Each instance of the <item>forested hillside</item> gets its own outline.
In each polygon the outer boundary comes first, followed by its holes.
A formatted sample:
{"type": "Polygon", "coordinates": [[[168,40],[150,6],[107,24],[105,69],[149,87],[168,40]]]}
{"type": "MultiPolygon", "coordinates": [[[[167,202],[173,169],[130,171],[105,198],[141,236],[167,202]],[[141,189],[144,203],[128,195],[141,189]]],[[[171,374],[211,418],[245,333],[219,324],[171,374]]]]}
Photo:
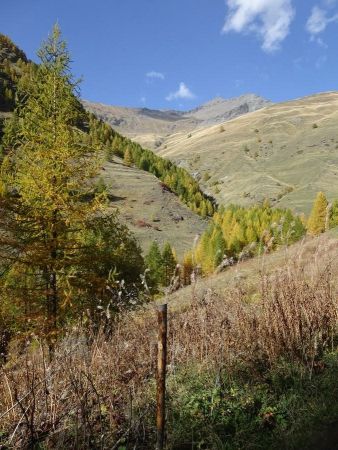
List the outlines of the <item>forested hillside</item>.
{"type": "Polygon", "coordinates": [[[177,166],[170,161],[156,155],[150,150],[144,149],[138,144],[122,136],[115,131],[107,124],[96,118],[93,114],[89,114],[89,127],[93,136],[100,141],[105,152],[107,160],[110,162],[115,155],[123,158],[127,166],[135,166],[140,169],[151,173],[159,179],[187,205],[190,209],[203,217],[212,216],[216,206],[216,204],[212,197],[204,194],[201,190],[197,181],[184,169],[177,166]]]}
{"type": "Polygon", "coordinates": [[[7,36],[0,34],[0,62],[1,66],[0,75],[0,111],[9,111],[13,110],[14,106],[15,85],[18,79],[21,75],[22,69],[28,61],[25,53],[16,46],[7,36]]]}
{"type": "MultiPolygon", "coordinates": [[[[122,157],[126,154],[127,165],[134,165],[142,170],[150,172],[162,181],[190,208],[203,217],[210,216],[214,213],[214,202],[212,198],[208,198],[200,189],[197,182],[186,170],[179,168],[171,162],[155,155],[152,151],[143,149],[140,145],[122,136],[92,114],[87,114],[79,102],[79,107],[83,113],[81,121],[78,125],[83,128],[89,127],[91,135],[100,142],[101,147],[105,151],[108,161],[115,155],[122,157]]],[[[16,86],[19,80],[23,84],[28,80],[32,71],[36,70],[35,65],[28,61],[24,54],[8,37],[1,35],[0,46],[0,112],[7,113],[13,110],[15,103],[16,86]]],[[[2,132],[3,124],[3,119],[0,123],[0,137],[2,132]]],[[[8,114],[2,114],[4,118],[8,114]]]]}

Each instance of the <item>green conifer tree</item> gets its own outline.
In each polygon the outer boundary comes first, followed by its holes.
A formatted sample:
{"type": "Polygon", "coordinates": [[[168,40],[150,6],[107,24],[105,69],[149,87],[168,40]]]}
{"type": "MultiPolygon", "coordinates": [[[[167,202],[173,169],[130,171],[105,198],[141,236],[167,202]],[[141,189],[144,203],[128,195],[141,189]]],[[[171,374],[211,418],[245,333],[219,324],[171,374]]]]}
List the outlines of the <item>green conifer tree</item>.
{"type": "Polygon", "coordinates": [[[336,227],[338,226],[338,200],[335,200],[332,205],[330,217],[330,226],[331,228],[336,227]]]}
{"type": "Polygon", "coordinates": [[[149,287],[152,292],[157,292],[158,288],[162,282],[163,278],[163,262],[161,253],[157,242],[155,240],[151,245],[150,249],[145,257],[145,264],[148,270],[148,274],[147,278],[149,287]]]}
{"type": "Polygon", "coordinates": [[[211,266],[212,271],[216,271],[215,270],[219,265],[222,261],[225,253],[226,245],[220,226],[216,225],[214,230],[210,244],[212,263],[212,268],[211,266]]]}
{"type": "Polygon", "coordinates": [[[177,263],[174,253],[169,243],[167,242],[164,246],[162,254],[163,279],[162,281],[164,286],[169,286],[170,283],[175,272],[175,270],[177,263]]]}

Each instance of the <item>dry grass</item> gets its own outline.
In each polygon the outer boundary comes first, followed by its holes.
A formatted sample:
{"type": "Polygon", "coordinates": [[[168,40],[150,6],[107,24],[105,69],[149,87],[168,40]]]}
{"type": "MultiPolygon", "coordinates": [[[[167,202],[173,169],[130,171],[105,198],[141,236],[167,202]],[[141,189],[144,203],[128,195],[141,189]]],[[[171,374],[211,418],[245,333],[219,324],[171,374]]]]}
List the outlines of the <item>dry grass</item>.
{"type": "Polygon", "coordinates": [[[305,269],[310,275],[314,267],[319,267],[323,264],[329,264],[332,272],[333,283],[338,283],[338,227],[329,232],[315,238],[306,237],[300,241],[290,246],[283,247],[270,253],[265,253],[260,256],[241,261],[234,265],[223,271],[204,278],[199,278],[197,283],[183,288],[178,291],[171,294],[168,300],[171,309],[180,309],[190,304],[193,298],[203,296],[206,291],[210,289],[222,297],[227,296],[227,291],[234,289],[240,283],[245,283],[247,290],[251,290],[253,296],[259,292],[261,281],[261,273],[267,274],[278,271],[290,265],[290,261],[296,262],[297,266],[305,269]]]}
{"type": "MultiPolygon", "coordinates": [[[[100,333],[94,336],[75,326],[61,341],[51,362],[47,360],[44,345],[33,338],[21,356],[14,355],[0,373],[0,440],[6,448],[31,448],[38,442],[44,441],[44,448],[70,449],[101,448],[116,448],[125,441],[134,443],[130,448],[150,448],[152,440],[153,393],[156,353],[156,321],[154,311],[146,310],[125,314],[116,324],[111,337],[100,333]]],[[[321,357],[326,350],[334,347],[338,321],[337,286],[332,280],[330,267],[324,260],[311,262],[305,271],[301,260],[294,260],[270,275],[262,273],[259,297],[254,303],[245,285],[239,285],[221,297],[210,290],[202,297],[194,297],[190,306],[184,310],[171,312],[169,318],[169,373],[173,378],[180,367],[198,367],[202,370],[224,369],[230,372],[243,365],[256,374],[273,367],[281,358],[302,365],[306,374],[311,376],[313,370],[322,370],[321,357]]]]}
{"type": "Polygon", "coordinates": [[[185,251],[189,250],[196,235],[201,235],[208,223],[183,204],[175,194],[164,190],[158,179],[153,175],[133,167],[126,166],[116,157],[113,162],[107,162],[101,175],[107,186],[109,192],[115,200],[110,205],[119,209],[121,219],[135,235],[145,253],[149,250],[151,244],[155,239],[162,247],[167,240],[176,249],[178,257],[182,258],[185,251]],[[185,219],[178,221],[177,217],[185,219]]]}
{"type": "Polygon", "coordinates": [[[162,146],[154,150],[160,155],[184,166],[191,173],[199,173],[201,177],[200,184],[204,191],[213,193],[218,203],[226,205],[232,203],[244,205],[254,204],[268,197],[273,204],[309,214],[317,192],[324,191],[330,200],[337,198],[338,194],[337,172],[338,154],[336,146],[338,141],[336,125],[337,116],[338,92],[324,93],[273,105],[223,123],[224,133],[219,133],[220,124],[193,131],[190,139],[186,139],[186,132],[177,132],[164,139],[162,146]],[[204,173],[209,173],[213,176],[207,181],[203,180],[204,173]],[[218,182],[217,192],[212,191],[213,182],[218,182]],[[315,122],[319,128],[312,129],[315,122]]]}

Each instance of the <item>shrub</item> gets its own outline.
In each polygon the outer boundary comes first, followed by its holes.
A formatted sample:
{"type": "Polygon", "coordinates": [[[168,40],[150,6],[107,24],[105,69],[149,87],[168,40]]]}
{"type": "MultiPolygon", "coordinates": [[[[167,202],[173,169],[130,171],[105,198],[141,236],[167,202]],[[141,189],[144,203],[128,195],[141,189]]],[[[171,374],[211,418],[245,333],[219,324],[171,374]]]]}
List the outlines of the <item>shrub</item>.
{"type": "Polygon", "coordinates": [[[206,182],[212,177],[210,175],[209,172],[205,172],[203,176],[203,181],[206,182]]]}

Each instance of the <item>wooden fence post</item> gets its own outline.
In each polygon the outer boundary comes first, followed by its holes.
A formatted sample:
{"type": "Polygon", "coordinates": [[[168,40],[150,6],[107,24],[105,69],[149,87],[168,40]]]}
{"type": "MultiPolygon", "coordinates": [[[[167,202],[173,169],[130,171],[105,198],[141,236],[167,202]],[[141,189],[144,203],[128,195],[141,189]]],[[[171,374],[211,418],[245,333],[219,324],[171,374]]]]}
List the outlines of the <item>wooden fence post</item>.
{"type": "Polygon", "coordinates": [[[163,304],[157,308],[158,326],[158,343],[157,366],[157,413],[156,417],[157,433],[157,441],[156,450],[164,450],[165,426],[165,402],[166,380],[167,345],[167,304],[163,304]]]}

